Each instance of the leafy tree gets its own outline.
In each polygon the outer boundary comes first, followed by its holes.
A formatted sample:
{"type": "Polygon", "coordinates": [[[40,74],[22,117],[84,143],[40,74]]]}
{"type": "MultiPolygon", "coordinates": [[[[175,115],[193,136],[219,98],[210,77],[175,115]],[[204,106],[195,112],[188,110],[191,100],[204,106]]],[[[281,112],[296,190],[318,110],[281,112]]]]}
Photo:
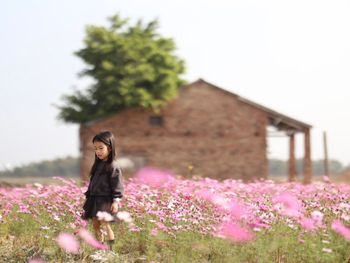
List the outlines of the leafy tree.
{"type": "Polygon", "coordinates": [[[85,47],[73,53],[82,59],[88,67],[79,73],[79,77],[90,76],[95,82],[84,91],[75,90],[74,94],[61,96],[66,105],[60,106],[54,105],[61,110],[57,118],[72,123],[82,123],[94,119],[108,116],[126,108],[139,106],[151,109],[155,112],[159,112],[160,108],[177,95],[178,88],[186,82],[179,77],[185,70],[184,61],[177,57],[174,53],[176,49],[174,41],[170,38],[164,38],[157,33],[158,19],[145,24],[140,18],[134,25],[128,25],[128,19],[122,19],[118,14],[108,18],[110,24],[109,28],[91,25],[86,27],[85,47]]]}

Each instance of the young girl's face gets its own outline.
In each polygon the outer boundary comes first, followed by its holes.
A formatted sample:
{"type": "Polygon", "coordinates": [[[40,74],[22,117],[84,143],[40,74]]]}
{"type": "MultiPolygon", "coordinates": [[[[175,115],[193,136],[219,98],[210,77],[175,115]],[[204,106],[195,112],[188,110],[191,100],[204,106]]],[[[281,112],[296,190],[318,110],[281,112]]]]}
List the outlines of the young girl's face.
{"type": "Polygon", "coordinates": [[[109,151],[110,153],[110,148],[102,142],[98,141],[96,141],[93,143],[96,156],[100,159],[105,161],[106,160],[108,159],[109,151]]]}

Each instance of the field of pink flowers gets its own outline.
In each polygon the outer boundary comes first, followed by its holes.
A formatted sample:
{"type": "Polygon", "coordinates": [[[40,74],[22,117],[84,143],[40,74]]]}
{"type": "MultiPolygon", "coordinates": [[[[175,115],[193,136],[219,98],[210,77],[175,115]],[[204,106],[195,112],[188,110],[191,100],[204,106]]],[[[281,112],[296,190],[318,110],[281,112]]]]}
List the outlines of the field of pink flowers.
{"type": "Polygon", "coordinates": [[[118,221],[111,223],[116,237],[116,242],[111,249],[94,239],[91,222],[80,220],[87,185],[80,185],[75,180],[53,177],[63,185],[43,185],[36,183],[14,188],[0,188],[0,262],[160,262],[338,262],[348,262],[350,255],[350,186],[345,184],[335,184],[325,177],[323,181],[305,185],[296,182],[284,183],[276,183],[270,180],[259,180],[249,183],[231,179],[222,181],[206,178],[180,179],[167,172],[151,168],[144,168],[134,177],[124,181],[125,191],[118,214],[118,221]]]}

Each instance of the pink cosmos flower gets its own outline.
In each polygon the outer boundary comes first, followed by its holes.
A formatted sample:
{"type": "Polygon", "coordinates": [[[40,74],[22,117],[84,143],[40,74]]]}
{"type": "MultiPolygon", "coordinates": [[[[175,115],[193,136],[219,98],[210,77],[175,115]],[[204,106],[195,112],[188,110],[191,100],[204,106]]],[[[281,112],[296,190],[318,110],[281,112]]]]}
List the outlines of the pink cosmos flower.
{"type": "Polygon", "coordinates": [[[326,183],[331,183],[329,176],[324,175],[323,177],[323,181],[326,183]]]}
{"type": "Polygon", "coordinates": [[[343,225],[343,223],[339,220],[334,220],[331,226],[334,231],[343,236],[346,240],[350,240],[350,229],[343,225]]]}
{"type": "Polygon", "coordinates": [[[264,204],[259,204],[259,209],[262,211],[269,211],[270,208],[268,206],[264,204]]]}
{"type": "Polygon", "coordinates": [[[78,254],[79,252],[79,247],[80,247],[79,243],[76,238],[72,235],[68,233],[60,233],[56,239],[56,241],[60,247],[64,249],[66,252],[71,253],[78,254]]]}
{"type": "Polygon", "coordinates": [[[108,249],[108,246],[104,244],[101,243],[95,239],[89,231],[83,228],[81,228],[78,233],[81,238],[88,244],[93,247],[99,249],[104,249],[102,250],[108,249]]]}
{"type": "Polygon", "coordinates": [[[141,229],[132,222],[133,223],[129,223],[128,226],[129,230],[132,232],[139,232],[141,229]]]}
{"type": "Polygon", "coordinates": [[[200,199],[206,200],[208,201],[212,201],[214,198],[214,194],[211,192],[205,189],[202,189],[196,192],[196,196],[200,199]]]}
{"type": "Polygon", "coordinates": [[[27,214],[32,213],[28,210],[28,206],[24,204],[20,204],[19,207],[19,211],[17,212],[22,213],[29,213],[27,214]]]}
{"type": "Polygon", "coordinates": [[[40,259],[31,259],[27,262],[30,263],[44,263],[46,262],[40,259]]]}
{"type": "Polygon", "coordinates": [[[298,239],[298,242],[302,244],[306,243],[304,242],[306,241],[302,239],[298,239]]]}
{"type": "Polygon", "coordinates": [[[313,230],[317,228],[314,224],[314,220],[309,218],[302,218],[300,221],[300,225],[306,230],[313,230]]]}
{"type": "Polygon", "coordinates": [[[316,210],[311,213],[311,218],[312,218],[314,222],[317,227],[322,227],[323,223],[323,217],[324,217],[323,213],[317,210],[316,210]]]}
{"type": "Polygon", "coordinates": [[[254,238],[254,234],[247,229],[244,228],[237,224],[236,224],[229,222],[223,222],[219,227],[219,231],[215,234],[220,237],[229,239],[235,242],[245,242],[249,241],[254,238]]]}
{"type": "Polygon", "coordinates": [[[158,229],[157,228],[153,228],[151,231],[151,234],[152,236],[156,236],[158,232],[158,229]]]}
{"type": "Polygon", "coordinates": [[[302,206],[300,201],[299,201],[297,197],[292,194],[287,192],[284,192],[272,198],[272,202],[275,204],[280,203],[283,205],[282,212],[284,214],[288,216],[295,217],[301,216],[299,211],[302,206]]]}
{"type": "Polygon", "coordinates": [[[239,219],[244,216],[247,216],[248,214],[248,208],[245,206],[241,204],[240,204],[234,200],[230,200],[232,201],[228,204],[228,209],[230,213],[234,218],[239,219]]]}
{"type": "Polygon", "coordinates": [[[156,225],[160,230],[166,231],[167,229],[167,227],[161,222],[157,222],[156,225]]]}

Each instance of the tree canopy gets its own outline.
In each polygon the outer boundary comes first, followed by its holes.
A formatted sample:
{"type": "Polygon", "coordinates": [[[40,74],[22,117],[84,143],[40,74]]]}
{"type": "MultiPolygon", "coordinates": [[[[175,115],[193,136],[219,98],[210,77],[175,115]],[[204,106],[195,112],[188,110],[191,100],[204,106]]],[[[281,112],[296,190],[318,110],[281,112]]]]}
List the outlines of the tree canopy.
{"type": "Polygon", "coordinates": [[[179,76],[185,72],[184,61],[175,55],[176,47],[173,39],[162,37],[157,31],[159,25],[157,20],[145,23],[140,19],[133,25],[129,25],[129,19],[122,19],[118,14],[108,18],[110,26],[108,27],[90,25],[86,27],[85,47],[73,53],[86,63],[87,67],[79,73],[79,77],[88,76],[95,81],[85,91],[76,90],[70,95],[61,95],[65,104],[60,106],[55,105],[60,111],[58,119],[73,123],[81,123],[113,114],[126,108],[139,106],[152,109],[155,113],[170,100],[176,96],[179,87],[186,82],[179,76]]]}

